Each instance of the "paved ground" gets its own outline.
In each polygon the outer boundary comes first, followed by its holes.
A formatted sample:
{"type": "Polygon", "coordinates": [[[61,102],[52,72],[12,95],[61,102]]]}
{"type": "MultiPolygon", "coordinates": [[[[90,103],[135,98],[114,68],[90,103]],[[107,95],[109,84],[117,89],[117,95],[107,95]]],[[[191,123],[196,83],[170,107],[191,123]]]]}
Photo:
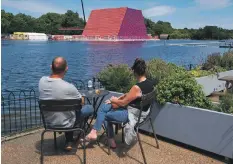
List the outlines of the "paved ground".
{"type": "MultiPolygon", "coordinates": [[[[160,149],[157,149],[154,139],[150,136],[141,134],[144,148],[148,164],[213,164],[217,164],[224,163],[210,156],[205,153],[198,151],[193,151],[191,148],[187,149],[182,146],[169,142],[159,139],[160,149]]],[[[39,163],[40,153],[40,137],[41,131],[35,133],[8,141],[2,143],[2,164],[35,164],[39,163]]],[[[118,143],[118,148],[113,152],[111,156],[106,154],[107,149],[102,143],[100,147],[94,143],[88,145],[87,152],[87,164],[98,164],[102,163],[121,164],[139,164],[143,162],[139,146],[138,143],[131,148],[127,148],[124,144],[121,144],[120,134],[117,135],[119,136],[117,139],[118,143]]],[[[57,140],[58,146],[58,151],[54,150],[52,133],[47,133],[45,136],[45,144],[44,149],[45,155],[44,162],[52,164],[65,164],[67,163],[72,164],[76,164],[81,163],[82,157],[82,150],[80,146],[78,146],[78,149],[74,149],[70,152],[63,151],[64,141],[64,135],[59,135],[57,140]]]]}

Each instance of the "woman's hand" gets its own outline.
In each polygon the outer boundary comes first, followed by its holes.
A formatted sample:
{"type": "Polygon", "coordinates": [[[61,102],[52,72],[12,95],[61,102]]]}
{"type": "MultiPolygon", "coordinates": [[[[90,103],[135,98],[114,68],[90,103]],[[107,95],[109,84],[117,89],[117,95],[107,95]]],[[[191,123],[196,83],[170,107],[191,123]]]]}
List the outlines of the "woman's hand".
{"type": "Polygon", "coordinates": [[[119,99],[117,97],[113,96],[110,98],[111,103],[112,102],[115,102],[119,99]]]}
{"type": "Polygon", "coordinates": [[[109,99],[105,101],[105,104],[111,104],[111,101],[109,99]]]}
{"type": "Polygon", "coordinates": [[[113,109],[116,109],[120,107],[118,105],[113,103],[112,103],[109,99],[105,101],[105,104],[111,104],[113,109]]]}

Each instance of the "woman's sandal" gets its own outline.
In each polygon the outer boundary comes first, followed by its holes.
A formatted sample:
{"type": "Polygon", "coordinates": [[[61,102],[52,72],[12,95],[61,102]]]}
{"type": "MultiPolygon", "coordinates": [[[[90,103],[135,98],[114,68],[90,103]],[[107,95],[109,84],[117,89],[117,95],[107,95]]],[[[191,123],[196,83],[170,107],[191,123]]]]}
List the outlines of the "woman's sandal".
{"type": "MultiPolygon", "coordinates": [[[[110,144],[108,142],[108,138],[107,140],[106,138],[104,144],[106,145],[110,144]]],[[[110,145],[110,148],[114,150],[115,148],[116,150],[117,146],[113,147],[110,145]]]]}
{"type": "MultiPolygon", "coordinates": [[[[85,142],[97,141],[95,140],[97,140],[97,136],[96,138],[89,138],[87,135],[85,138],[85,142]]],[[[84,139],[79,139],[83,142],[84,142],[84,139]]]]}

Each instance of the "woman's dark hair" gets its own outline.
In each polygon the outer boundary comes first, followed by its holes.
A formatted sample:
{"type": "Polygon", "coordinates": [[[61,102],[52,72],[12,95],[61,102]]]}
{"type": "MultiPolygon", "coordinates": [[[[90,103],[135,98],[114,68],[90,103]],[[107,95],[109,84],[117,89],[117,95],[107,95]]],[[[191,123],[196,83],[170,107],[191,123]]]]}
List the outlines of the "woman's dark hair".
{"type": "Polygon", "coordinates": [[[144,60],[140,58],[137,58],[134,63],[132,67],[131,68],[134,72],[136,75],[140,76],[145,75],[146,71],[146,64],[144,60]]]}

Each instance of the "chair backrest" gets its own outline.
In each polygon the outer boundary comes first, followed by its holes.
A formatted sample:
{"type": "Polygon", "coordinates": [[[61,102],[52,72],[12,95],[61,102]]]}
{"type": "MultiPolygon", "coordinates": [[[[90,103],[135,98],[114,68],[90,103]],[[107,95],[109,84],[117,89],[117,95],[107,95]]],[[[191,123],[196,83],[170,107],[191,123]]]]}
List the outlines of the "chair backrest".
{"type": "MultiPolygon", "coordinates": [[[[47,128],[47,125],[52,123],[48,123],[54,121],[49,118],[45,117],[45,113],[56,113],[63,114],[62,117],[65,121],[66,119],[66,115],[69,119],[70,116],[71,115],[66,113],[71,112],[74,114],[74,120],[76,120],[76,110],[80,110],[82,107],[81,103],[81,99],[65,99],[63,100],[40,100],[38,101],[40,110],[41,112],[43,123],[45,128],[47,128]]],[[[58,120],[57,122],[62,123],[62,121],[58,119],[60,118],[54,118],[58,120]]],[[[62,126],[60,125],[55,125],[58,126],[62,126]]],[[[56,121],[55,122],[56,124],[56,121]]]]}
{"type": "Polygon", "coordinates": [[[57,112],[72,111],[76,110],[80,108],[80,110],[82,106],[81,105],[81,99],[66,99],[62,100],[39,100],[39,104],[40,110],[43,112],[44,111],[57,112]]]}
{"type": "Polygon", "coordinates": [[[148,120],[152,112],[152,104],[154,103],[155,99],[155,90],[153,90],[153,91],[147,94],[142,95],[140,105],[141,107],[138,119],[138,121],[135,127],[142,125],[142,124],[148,120]],[[141,119],[141,116],[143,109],[145,106],[148,106],[150,111],[149,112],[146,118],[141,122],[140,123],[141,119]]]}
{"type": "Polygon", "coordinates": [[[155,98],[155,90],[153,90],[153,91],[147,94],[142,95],[140,105],[141,105],[141,109],[143,109],[143,107],[150,105],[154,102],[155,98]]]}

